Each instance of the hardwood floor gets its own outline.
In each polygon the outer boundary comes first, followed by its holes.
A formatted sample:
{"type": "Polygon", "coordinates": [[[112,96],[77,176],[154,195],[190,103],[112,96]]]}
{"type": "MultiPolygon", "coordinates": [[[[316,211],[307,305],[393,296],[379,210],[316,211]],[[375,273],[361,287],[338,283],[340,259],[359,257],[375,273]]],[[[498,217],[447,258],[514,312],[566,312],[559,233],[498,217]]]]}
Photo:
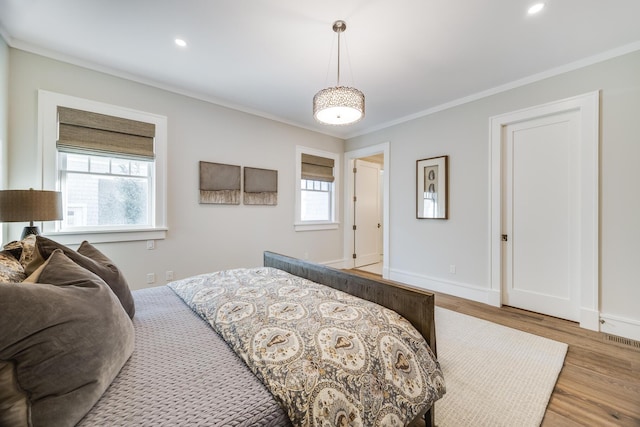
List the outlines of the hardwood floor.
{"type": "MultiPolygon", "coordinates": [[[[640,426],[640,348],[608,340],[605,334],[582,329],[576,323],[511,307],[503,307],[499,308],[435,292],[437,306],[565,343],[569,345],[565,362],[548,405],[542,425],[543,427],[568,426],[640,426]]],[[[381,278],[380,276],[355,270],[349,270],[355,273],[381,278]]]]}

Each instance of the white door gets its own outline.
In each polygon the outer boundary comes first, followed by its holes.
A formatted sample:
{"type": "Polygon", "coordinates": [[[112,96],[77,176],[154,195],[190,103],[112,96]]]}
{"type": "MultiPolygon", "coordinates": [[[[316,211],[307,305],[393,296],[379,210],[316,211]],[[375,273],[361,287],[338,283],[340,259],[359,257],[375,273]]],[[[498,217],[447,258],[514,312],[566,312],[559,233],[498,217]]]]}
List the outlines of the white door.
{"type": "Polygon", "coordinates": [[[503,285],[502,300],[504,304],[579,322],[580,313],[580,154],[579,113],[570,111],[532,119],[508,125],[503,128],[503,190],[502,205],[503,285]]]}
{"type": "Polygon", "coordinates": [[[379,197],[378,217],[379,221],[378,232],[378,246],[380,253],[381,260],[384,258],[384,252],[383,248],[384,246],[383,242],[384,238],[383,239],[384,230],[383,232],[384,222],[384,171],[380,165],[379,174],[379,187],[378,191],[379,197]]]}
{"type": "Polygon", "coordinates": [[[380,236],[382,232],[381,228],[380,207],[380,168],[378,164],[356,159],[354,177],[354,211],[354,267],[358,267],[376,263],[381,261],[380,236]]]}

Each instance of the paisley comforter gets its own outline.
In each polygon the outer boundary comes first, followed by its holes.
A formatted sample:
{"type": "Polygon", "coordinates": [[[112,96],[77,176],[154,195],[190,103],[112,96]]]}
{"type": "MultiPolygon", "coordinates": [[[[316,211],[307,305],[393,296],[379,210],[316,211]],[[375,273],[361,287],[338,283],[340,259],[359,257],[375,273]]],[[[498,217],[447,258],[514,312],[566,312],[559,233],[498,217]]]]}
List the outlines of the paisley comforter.
{"type": "Polygon", "coordinates": [[[315,283],[276,269],[266,267],[253,269],[236,269],[207,274],[173,282],[169,286],[197,313],[204,318],[263,382],[285,409],[295,426],[404,426],[444,394],[445,386],[441,369],[424,339],[410,323],[393,311],[326,286],[315,283]]]}

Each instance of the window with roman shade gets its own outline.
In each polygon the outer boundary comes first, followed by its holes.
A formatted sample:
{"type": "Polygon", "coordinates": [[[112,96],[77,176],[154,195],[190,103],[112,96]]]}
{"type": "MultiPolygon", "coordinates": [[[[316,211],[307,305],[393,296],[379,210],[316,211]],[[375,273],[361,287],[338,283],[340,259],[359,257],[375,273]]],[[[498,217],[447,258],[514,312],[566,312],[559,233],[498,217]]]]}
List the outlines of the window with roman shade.
{"type": "Polygon", "coordinates": [[[63,199],[63,221],[43,222],[43,232],[66,244],[77,244],[85,240],[97,243],[158,239],[166,238],[166,198],[167,117],[152,113],[39,89],[38,93],[39,141],[42,147],[42,188],[61,191],[63,199]]]}
{"type": "Polygon", "coordinates": [[[135,228],[145,228],[153,226],[154,147],[155,124],[61,106],[58,106],[58,138],[56,145],[59,161],[59,180],[63,197],[64,213],[60,231],[91,229],[103,230],[135,228]]]}
{"type": "Polygon", "coordinates": [[[339,159],[339,154],[302,147],[297,147],[297,166],[296,217],[296,230],[300,231],[337,228],[336,217],[336,200],[337,163],[339,159]]]}

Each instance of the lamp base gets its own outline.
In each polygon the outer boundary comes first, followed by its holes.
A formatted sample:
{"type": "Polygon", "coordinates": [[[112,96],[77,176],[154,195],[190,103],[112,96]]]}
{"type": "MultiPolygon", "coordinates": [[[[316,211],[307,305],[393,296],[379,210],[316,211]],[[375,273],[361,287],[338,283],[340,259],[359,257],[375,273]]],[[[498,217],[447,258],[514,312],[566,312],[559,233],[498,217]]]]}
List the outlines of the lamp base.
{"type": "Polygon", "coordinates": [[[38,226],[25,226],[22,233],[21,238],[22,241],[25,238],[30,235],[40,235],[40,231],[38,226]]]}

